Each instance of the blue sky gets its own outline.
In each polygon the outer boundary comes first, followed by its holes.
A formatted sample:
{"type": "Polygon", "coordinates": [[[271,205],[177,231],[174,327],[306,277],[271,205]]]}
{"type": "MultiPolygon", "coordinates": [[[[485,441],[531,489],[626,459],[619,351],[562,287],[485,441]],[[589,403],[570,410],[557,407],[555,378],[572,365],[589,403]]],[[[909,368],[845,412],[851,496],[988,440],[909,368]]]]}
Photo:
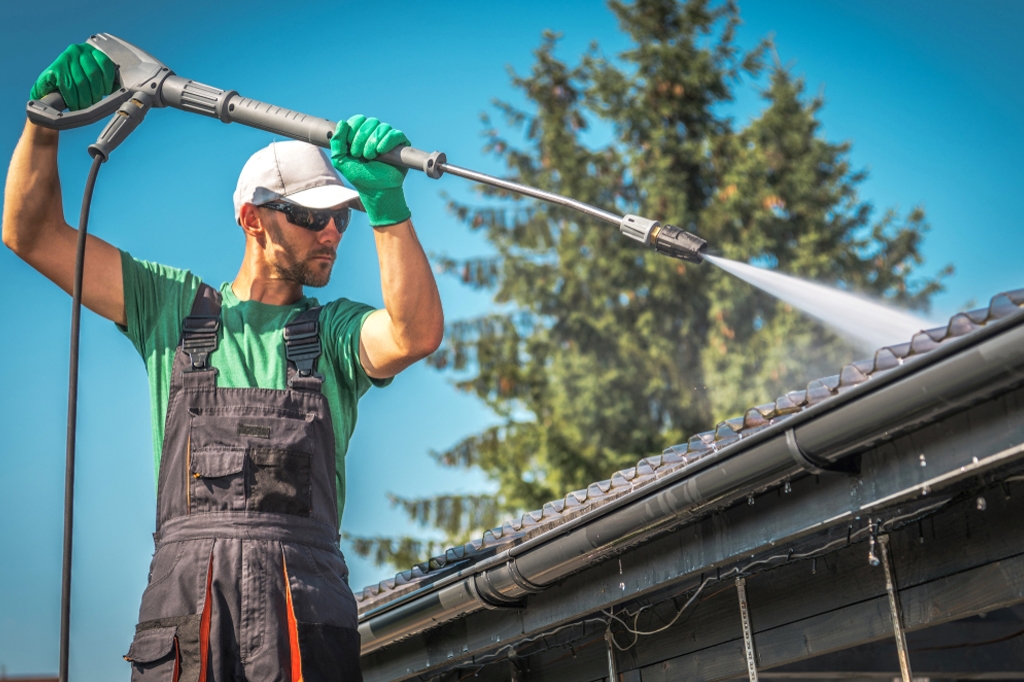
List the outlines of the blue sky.
{"type": "MultiPolygon", "coordinates": [[[[596,38],[609,55],[627,46],[613,16],[600,2],[289,2],[19,3],[3,10],[7,31],[0,52],[0,157],[8,159],[21,129],[28,90],[36,76],[67,45],[100,30],[116,34],[148,50],[182,76],[333,120],[364,112],[403,128],[417,147],[443,150],[458,165],[495,172],[495,162],[481,154],[479,115],[494,97],[518,99],[510,89],[506,65],[525,72],[544,28],[565,33],[559,54],[570,60],[596,38]]],[[[780,59],[828,101],[822,115],[827,138],[853,142],[852,161],[871,173],[861,192],[878,207],[925,205],[933,228],[924,245],[926,274],[952,262],[958,270],[932,312],[939,319],[1001,291],[1024,286],[1019,259],[1024,246],[1015,191],[1022,181],[1024,86],[1021,65],[1024,6],[1013,2],[769,2],[740,2],[744,21],[737,38],[746,47],[773,32],[780,59]]],[[[56,671],[69,299],[4,248],[0,253],[0,603],[0,664],[11,675],[56,671]]],[[[155,497],[146,382],[142,362],[112,325],[86,312],[83,326],[71,672],[75,681],[108,680],[129,674],[124,661],[150,559],[155,497]]],[[[100,172],[90,231],[142,258],[190,268],[215,284],[234,277],[243,241],[232,219],[231,192],[243,161],[272,138],[264,133],[170,110],[157,110],[100,172]]],[[[490,423],[488,412],[450,386],[449,378],[419,365],[365,398],[349,454],[346,529],[361,534],[417,532],[385,500],[387,491],[406,496],[481,490],[487,483],[475,475],[442,470],[427,456],[490,423]]],[[[421,239],[429,252],[459,256],[481,253],[487,246],[446,213],[440,190],[466,198],[466,184],[455,177],[434,181],[411,173],[406,189],[421,239]]],[[[370,229],[357,221],[344,239],[331,285],[317,294],[323,301],[340,295],[380,305],[378,274],[370,229]]],[[[60,156],[66,215],[75,225],[89,158],[84,149],[100,131],[96,126],[63,134],[60,156]]],[[[449,320],[485,311],[489,302],[444,279],[440,288],[449,320]]],[[[756,85],[747,83],[731,110],[740,125],[760,109],[756,85]]],[[[349,556],[355,589],[384,577],[388,572],[349,556]]]]}

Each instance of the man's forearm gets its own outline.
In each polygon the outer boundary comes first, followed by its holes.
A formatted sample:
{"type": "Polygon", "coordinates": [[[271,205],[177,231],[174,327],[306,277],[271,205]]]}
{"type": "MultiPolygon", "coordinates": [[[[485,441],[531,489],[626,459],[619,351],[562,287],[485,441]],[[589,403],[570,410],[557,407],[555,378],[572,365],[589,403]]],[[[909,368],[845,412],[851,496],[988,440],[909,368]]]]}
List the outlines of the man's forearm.
{"type": "MultiPolygon", "coordinates": [[[[67,224],[64,218],[57,164],[57,149],[58,137],[56,132],[27,123],[12,159],[6,185],[3,220],[3,242],[31,266],[70,294],[73,290],[78,232],[67,224]]],[[[120,324],[126,323],[120,252],[97,237],[88,234],[82,284],[83,305],[102,316],[120,324]]]]}
{"type": "Polygon", "coordinates": [[[443,333],[444,322],[440,297],[431,267],[409,219],[408,220],[398,224],[374,229],[380,267],[382,290],[385,308],[389,316],[395,344],[404,352],[417,359],[426,356],[439,346],[443,333]]]}
{"type": "Polygon", "coordinates": [[[68,226],[64,219],[61,192],[57,166],[58,132],[27,123],[12,158],[6,182],[3,217],[3,243],[24,258],[40,244],[45,243],[46,236],[68,226]]]}

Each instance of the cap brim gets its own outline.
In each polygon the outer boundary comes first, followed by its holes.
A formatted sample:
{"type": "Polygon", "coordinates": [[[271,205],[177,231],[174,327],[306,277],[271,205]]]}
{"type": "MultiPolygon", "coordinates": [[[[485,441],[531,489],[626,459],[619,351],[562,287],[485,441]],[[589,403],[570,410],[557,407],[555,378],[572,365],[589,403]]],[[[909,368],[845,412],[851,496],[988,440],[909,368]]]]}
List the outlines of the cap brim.
{"type": "Polygon", "coordinates": [[[311,188],[282,197],[288,201],[313,209],[323,209],[346,204],[358,210],[365,211],[358,193],[354,190],[339,184],[331,184],[311,188]]]}

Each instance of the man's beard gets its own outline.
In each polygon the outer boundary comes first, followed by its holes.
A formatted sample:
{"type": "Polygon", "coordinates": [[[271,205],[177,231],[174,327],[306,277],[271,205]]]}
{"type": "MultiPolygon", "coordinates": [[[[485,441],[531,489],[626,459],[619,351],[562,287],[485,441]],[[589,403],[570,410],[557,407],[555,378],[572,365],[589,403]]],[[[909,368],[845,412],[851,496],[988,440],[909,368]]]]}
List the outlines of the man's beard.
{"type": "MultiPolygon", "coordinates": [[[[287,265],[279,264],[274,264],[275,271],[279,278],[288,281],[292,281],[304,286],[317,288],[326,286],[330,279],[334,263],[326,264],[319,260],[315,265],[311,265],[309,260],[299,262],[287,265]]],[[[313,256],[320,255],[334,255],[322,252],[312,254],[313,256]]]]}
{"type": "Polygon", "coordinates": [[[272,264],[276,275],[282,280],[295,282],[301,285],[317,288],[326,286],[330,279],[333,267],[334,250],[327,247],[317,248],[307,255],[307,259],[297,262],[294,258],[295,248],[287,239],[278,225],[269,222],[267,226],[275,241],[285,247],[287,258],[287,262],[272,264]],[[332,258],[332,262],[326,264],[322,261],[310,262],[310,260],[319,256],[328,256],[332,258]]]}

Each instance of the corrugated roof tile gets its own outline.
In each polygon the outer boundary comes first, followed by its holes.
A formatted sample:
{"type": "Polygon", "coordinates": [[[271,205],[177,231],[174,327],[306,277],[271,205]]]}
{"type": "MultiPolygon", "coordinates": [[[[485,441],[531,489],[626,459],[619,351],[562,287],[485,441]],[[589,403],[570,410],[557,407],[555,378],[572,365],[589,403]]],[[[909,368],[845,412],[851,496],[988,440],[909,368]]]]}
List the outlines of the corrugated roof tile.
{"type": "Polygon", "coordinates": [[[752,408],[746,412],[743,419],[744,429],[750,429],[768,425],[768,420],[757,410],[752,408]]]}
{"type": "Polygon", "coordinates": [[[732,430],[732,431],[737,433],[743,430],[745,421],[743,417],[734,417],[736,418],[727,419],[722,422],[722,424],[732,430]]]}
{"type": "Polygon", "coordinates": [[[876,352],[873,365],[873,372],[883,371],[894,368],[902,364],[902,359],[894,354],[890,348],[882,348],[876,352]]]}
{"type": "Polygon", "coordinates": [[[851,364],[844,367],[840,375],[839,387],[848,387],[860,384],[868,379],[868,375],[863,372],[854,365],[851,364]]]}
{"type": "Polygon", "coordinates": [[[979,325],[984,325],[989,318],[989,308],[984,308],[965,312],[964,314],[973,322],[979,325]]]}
{"type": "Polygon", "coordinates": [[[871,374],[874,370],[874,358],[868,359],[855,361],[850,364],[866,375],[871,374]]]}
{"type": "Polygon", "coordinates": [[[951,337],[958,337],[979,329],[980,325],[975,323],[968,314],[962,313],[958,313],[952,317],[947,328],[948,335],[951,337]]]}
{"type": "Polygon", "coordinates": [[[807,390],[796,390],[794,391],[789,391],[786,395],[789,400],[795,404],[802,406],[806,404],[807,400],[807,390]]]}
{"type": "Polygon", "coordinates": [[[775,403],[775,416],[782,415],[798,412],[802,409],[801,404],[793,401],[788,395],[784,396],[780,396],[775,403]]]}
{"type": "Polygon", "coordinates": [[[568,505],[577,508],[585,504],[587,497],[587,493],[586,489],[569,492],[565,499],[566,499],[568,505]]]}
{"type": "Polygon", "coordinates": [[[1016,312],[1018,308],[1007,294],[1000,294],[992,299],[989,308],[989,312],[990,318],[1000,319],[1016,312]]]}
{"type": "Polygon", "coordinates": [[[710,449],[714,439],[714,432],[707,432],[691,436],[687,443],[688,452],[695,452],[710,449]],[[710,434],[710,438],[707,438],[707,434],[710,434]]]}
{"type": "Polygon", "coordinates": [[[888,350],[901,359],[905,359],[911,355],[911,345],[909,341],[904,343],[887,346],[888,350]]]}
{"type": "Polygon", "coordinates": [[[1013,304],[1018,307],[1024,305],[1024,288],[1021,289],[1013,290],[1004,293],[1005,296],[1010,299],[1013,304]]]}
{"type": "Polygon", "coordinates": [[[938,343],[926,332],[922,331],[917,333],[911,340],[911,354],[920,354],[929,352],[938,346],[938,343]]]}
{"type": "Polygon", "coordinates": [[[716,429],[716,436],[715,447],[718,448],[724,447],[740,438],[739,434],[727,424],[723,423],[716,429]]]}
{"type": "Polygon", "coordinates": [[[815,380],[808,383],[806,392],[807,396],[807,406],[816,404],[826,399],[831,398],[833,394],[828,385],[819,380],[815,380]]]}

